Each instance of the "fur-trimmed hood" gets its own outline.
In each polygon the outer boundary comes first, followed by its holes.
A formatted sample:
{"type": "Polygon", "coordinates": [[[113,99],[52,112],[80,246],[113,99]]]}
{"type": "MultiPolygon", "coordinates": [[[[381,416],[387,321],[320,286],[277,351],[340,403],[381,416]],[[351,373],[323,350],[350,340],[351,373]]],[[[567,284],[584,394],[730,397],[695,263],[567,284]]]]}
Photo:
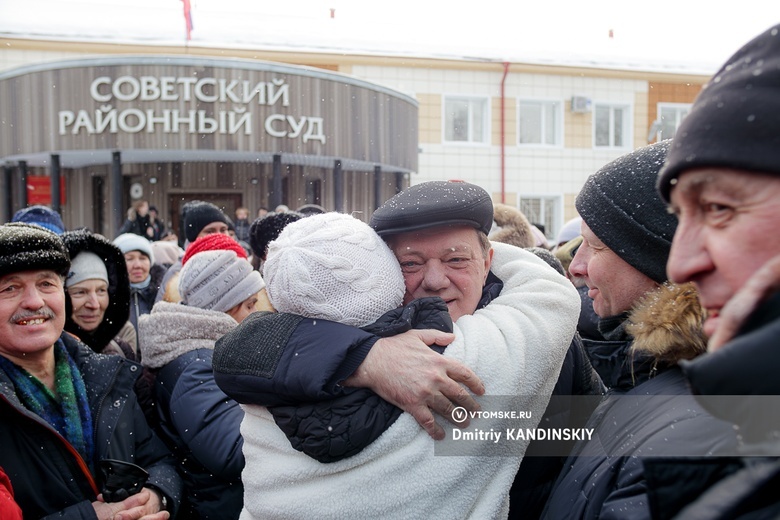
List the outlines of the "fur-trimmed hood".
{"type": "Polygon", "coordinates": [[[536,240],[531,225],[524,214],[518,209],[508,205],[498,203],[494,205],[494,222],[501,228],[489,235],[490,240],[509,244],[522,248],[532,247],[536,245],[536,240]]]}
{"type": "Polygon", "coordinates": [[[707,343],[702,331],[704,312],[700,305],[697,292],[692,283],[676,284],[666,282],[655,290],[644,295],[630,313],[627,321],[626,330],[633,338],[631,349],[632,354],[644,354],[654,357],[656,361],[668,365],[673,365],[682,360],[692,359],[705,352],[707,343]]]}
{"type": "Polygon", "coordinates": [[[65,291],[66,311],[66,317],[65,330],[76,336],[96,352],[101,352],[120,331],[124,327],[130,316],[130,294],[129,277],[123,253],[103,236],[94,234],[87,230],[82,229],[66,232],[61,235],[71,259],[83,251],[89,251],[99,256],[106,266],[108,279],[109,304],[105,312],[104,318],[96,330],[90,333],[84,330],[72,320],[73,307],[69,294],[65,291]]]}

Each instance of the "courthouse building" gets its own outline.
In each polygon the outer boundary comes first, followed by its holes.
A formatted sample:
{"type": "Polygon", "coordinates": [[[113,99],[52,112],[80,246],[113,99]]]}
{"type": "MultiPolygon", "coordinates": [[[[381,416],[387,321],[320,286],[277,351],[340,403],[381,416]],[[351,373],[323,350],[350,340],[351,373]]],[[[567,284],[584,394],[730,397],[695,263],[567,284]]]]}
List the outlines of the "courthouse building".
{"type": "Polygon", "coordinates": [[[479,184],[498,201],[518,207],[533,221],[544,225],[547,236],[552,239],[565,221],[577,215],[573,201],[587,176],[609,161],[637,147],[671,135],[712,71],[659,66],[558,60],[505,61],[501,59],[338,51],[330,49],[294,50],[262,46],[183,45],[78,41],[0,33],[0,163],[3,167],[0,213],[5,220],[24,204],[47,203],[60,210],[67,227],[82,225],[112,237],[134,199],[148,200],[175,230],[182,204],[193,199],[214,201],[230,215],[237,206],[247,206],[253,216],[258,208],[285,204],[293,209],[310,202],[368,219],[374,208],[403,187],[428,180],[459,179],[479,184]]]}

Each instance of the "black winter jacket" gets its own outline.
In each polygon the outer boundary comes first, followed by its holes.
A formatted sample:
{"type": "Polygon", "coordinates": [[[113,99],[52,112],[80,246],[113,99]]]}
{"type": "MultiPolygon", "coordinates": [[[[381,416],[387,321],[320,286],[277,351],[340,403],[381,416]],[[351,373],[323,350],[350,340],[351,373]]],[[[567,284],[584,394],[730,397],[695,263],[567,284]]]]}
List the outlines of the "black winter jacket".
{"type": "MultiPolygon", "coordinates": [[[[362,388],[345,388],[343,395],[330,400],[291,406],[278,406],[269,408],[277,424],[287,436],[294,448],[321,462],[334,462],[358,453],[381,435],[401,415],[402,410],[382,399],[371,390],[362,388]]],[[[452,333],[452,322],[446,303],[439,298],[422,298],[385,314],[374,323],[361,329],[380,337],[388,337],[414,329],[433,329],[452,333]]],[[[328,349],[328,344],[339,339],[323,336],[320,340],[321,349],[328,349]]],[[[440,354],[444,347],[433,346],[440,354]]]]}
{"type": "MultiPolygon", "coordinates": [[[[92,473],[73,447],[48,424],[21,404],[10,379],[0,369],[0,462],[13,484],[16,499],[27,518],[52,518],[95,519],[93,505],[103,484],[100,477],[92,473]]],[[[133,385],[141,371],[139,365],[120,357],[97,354],[66,332],[60,337],[82,373],[94,426],[95,460],[89,462],[96,468],[101,459],[115,459],[131,462],[144,468],[150,473],[146,486],[160,491],[166,496],[169,508],[175,516],[181,496],[181,482],[171,453],[149,428],[133,393],[133,385]]]]}
{"type": "Polygon", "coordinates": [[[673,460],[657,460],[647,464],[652,476],[647,481],[651,486],[650,505],[657,518],[702,519],[759,519],[780,517],[780,501],[777,493],[780,483],[780,417],[777,404],[780,400],[780,381],[777,376],[780,365],[780,351],[777,347],[780,336],[780,294],[776,294],[754,313],[736,338],[716,352],[708,354],[681,365],[686,377],[701,405],[715,416],[735,425],[739,433],[738,452],[755,457],[733,457],[715,460],[695,460],[683,465],[673,460]]]}
{"type": "Polygon", "coordinates": [[[592,440],[579,442],[568,459],[548,501],[543,516],[552,520],[563,518],[600,519],[643,519],[651,516],[644,462],[657,456],[668,455],[680,460],[685,456],[707,455],[732,451],[737,438],[730,425],[711,416],[693,398],[677,365],[679,361],[697,356],[706,348],[701,332],[701,311],[695,291],[691,286],[664,285],[646,296],[635,308],[624,324],[605,335],[609,341],[602,356],[593,362],[608,360],[600,370],[610,388],[608,395],[592,415],[585,428],[594,429],[592,440]],[[606,355],[609,346],[616,349],[613,356],[606,355]]]}

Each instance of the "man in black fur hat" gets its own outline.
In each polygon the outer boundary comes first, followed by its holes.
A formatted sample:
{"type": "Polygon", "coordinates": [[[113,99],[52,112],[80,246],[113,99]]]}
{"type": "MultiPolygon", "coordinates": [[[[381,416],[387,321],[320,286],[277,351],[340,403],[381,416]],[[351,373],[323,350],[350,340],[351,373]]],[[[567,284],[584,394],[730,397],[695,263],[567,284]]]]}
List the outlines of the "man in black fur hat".
{"type": "Polygon", "coordinates": [[[138,404],[133,388],[140,371],[138,365],[119,356],[101,356],[63,330],[66,316],[63,284],[72,264],[60,236],[39,226],[19,223],[0,226],[0,414],[0,463],[13,483],[15,498],[27,518],[39,518],[51,515],[72,518],[114,518],[122,512],[157,520],[165,520],[177,511],[181,490],[181,481],[170,452],[151,431],[138,404]],[[115,478],[125,469],[133,467],[129,480],[110,487],[108,474],[101,471],[108,463],[115,478]]]}

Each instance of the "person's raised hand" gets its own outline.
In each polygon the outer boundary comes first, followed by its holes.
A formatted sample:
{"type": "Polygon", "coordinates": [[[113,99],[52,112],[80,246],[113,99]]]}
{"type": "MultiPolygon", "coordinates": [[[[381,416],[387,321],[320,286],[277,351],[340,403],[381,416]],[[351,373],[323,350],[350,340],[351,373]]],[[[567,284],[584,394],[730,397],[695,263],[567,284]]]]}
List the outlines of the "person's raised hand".
{"type": "Polygon", "coordinates": [[[484,394],[484,385],[475,373],[462,363],[445,357],[430,349],[429,345],[447,346],[454,340],[455,335],[434,330],[411,330],[395,336],[379,339],[353,375],[344,382],[345,386],[368,387],[384,399],[412,415],[431,437],[438,440],[444,438],[444,430],[435,420],[434,411],[459,427],[466,427],[470,421],[456,422],[452,416],[453,410],[459,406],[470,412],[479,410],[479,405],[465,388],[477,395],[484,394]]]}

